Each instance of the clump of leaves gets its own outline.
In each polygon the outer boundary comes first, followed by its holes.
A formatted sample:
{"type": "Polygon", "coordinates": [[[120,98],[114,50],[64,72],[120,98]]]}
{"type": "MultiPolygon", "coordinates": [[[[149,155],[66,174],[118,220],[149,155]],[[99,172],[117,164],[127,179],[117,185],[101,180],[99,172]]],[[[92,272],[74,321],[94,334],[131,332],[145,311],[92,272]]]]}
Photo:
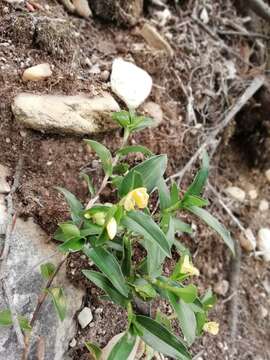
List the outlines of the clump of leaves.
{"type": "MultiPolygon", "coordinates": [[[[99,156],[105,175],[100,188],[96,191],[91,179],[88,175],[82,174],[92,197],[86,207],[71,193],[66,189],[58,188],[65,197],[70,208],[71,220],[60,225],[53,238],[61,242],[59,250],[65,253],[82,251],[95,265],[100,271],[83,270],[83,274],[92,282],[103,290],[107,299],[123,307],[128,312],[128,326],[125,334],[114,346],[109,356],[109,360],[127,359],[139,336],[149,347],[172,358],[186,360],[191,358],[188,348],[204,330],[217,335],[218,323],[208,320],[208,313],[217,300],[210,290],[201,296],[192,281],[192,277],[199,276],[199,270],[194,266],[189,252],[176,237],[176,233],[192,233],[191,226],[181,220],[181,213],[190,212],[201,219],[218,233],[234,254],[234,245],[229,233],[205,208],[209,202],[201,196],[209,173],[209,162],[207,154],[203,154],[202,166],[191,184],[182,196],[179,188],[176,183],[168,184],[164,177],[167,165],[167,155],[155,155],[148,149],[140,145],[132,146],[126,145],[130,134],[151,125],[152,120],[129,111],[121,111],[113,114],[113,118],[124,129],[123,144],[114,156],[104,145],[92,140],[85,140],[99,156]],[[155,319],[138,313],[136,304],[138,300],[149,303],[159,296],[169,302],[174,312],[173,316],[169,317],[159,311],[155,319]],[[99,203],[99,195],[109,182],[116,190],[118,198],[116,203],[99,203]],[[170,257],[174,248],[181,255],[170,276],[163,276],[162,269],[165,259],[170,257]],[[139,152],[145,156],[145,160],[132,168],[124,161],[127,154],[139,152]],[[133,261],[133,248],[138,244],[146,250],[147,256],[139,263],[133,261]],[[177,337],[172,331],[171,318],[177,318],[184,338],[177,337]],[[152,215],[149,208],[149,200],[154,192],[158,193],[158,206],[152,215]]],[[[47,288],[46,291],[50,296],[60,319],[64,319],[66,312],[66,304],[63,288],[47,288]]],[[[41,266],[41,273],[44,279],[50,279],[55,273],[55,267],[49,263],[41,266]]],[[[0,314],[0,325],[8,326],[12,324],[10,312],[5,311],[0,314]]],[[[95,344],[86,343],[87,348],[96,359],[100,358],[101,352],[95,344]]],[[[25,319],[20,318],[21,327],[29,330],[30,326],[25,319]]]]}
{"type": "Polygon", "coordinates": [[[140,145],[126,146],[129,135],[150,125],[152,120],[131,112],[121,111],[113,114],[113,118],[124,130],[123,146],[117,151],[114,157],[108,149],[98,142],[85,140],[99,156],[105,175],[102,187],[109,183],[116,189],[118,197],[116,204],[98,203],[100,190],[96,193],[91,180],[86,177],[92,197],[86,209],[75,196],[66,190],[60,188],[70,207],[71,220],[60,225],[54,237],[63,243],[58,248],[64,252],[82,251],[96,266],[100,271],[83,270],[84,275],[106,294],[107,299],[121,306],[127,310],[129,320],[126,335],[119,340],[112,350],[109,359],[128,358],[138,336],[149,346],[155,350],[176,359],[191,359],[188,348],[203,331],[208,331],[214,334],[218,333],[218,324],[208,321],[208,312],[215,303],[215,296],[209,291],[200,296],[196,286],[192,284],[192,277],[199,276],[199,272],[193,264],[189,252],[175,236],[176,232],[192,233],[191,226],[180,219],[181,212],[189,212],[197,216],[216,231],[234,254],[234,245],[229,233],[205,208],[209,202],[201,196],[209,173],[209,162],[207,154],[203,154],[202,167],[182,197],[176,183],[168,184],[164,177],[167,164],[167,155],[155,155],[148,149],[140,145]],[[136,313],[136,299],[150,303],[158,296],[168,301],[171,305],[183,333],[183,338],[178,337],[172,333],[170,319],[159,313],[156,319],[136,313]],[[177,249],[181,255],[171,275],[166,277],[162,273],[162,267],[166,257],[170,258],[173,247],[177,249]],[[145,160],[139,164],[130,168],[125,161],[127,154],[140,152],[145,156],[145,160]],[[139,263],[133,261],[134,243],[142,245],[148,255],[139,263]],[[149,199],[154,192],[158,192],[159,209],[152,215],[148,207],[149,199]]]}

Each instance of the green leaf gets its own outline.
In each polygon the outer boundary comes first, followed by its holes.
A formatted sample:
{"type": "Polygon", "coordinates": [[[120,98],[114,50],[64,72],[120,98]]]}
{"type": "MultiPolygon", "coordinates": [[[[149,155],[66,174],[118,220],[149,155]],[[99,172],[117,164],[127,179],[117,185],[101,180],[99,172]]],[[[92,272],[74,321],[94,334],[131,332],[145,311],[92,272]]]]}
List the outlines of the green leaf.
{"type": "Polygon", "coordinates": [[[182,208],[185,207],[192,206],[203,207],[208,205],[209,204],[208,200],[202,198],[198,196],[192,195],[186,195],[182,201],[181,201],[180,205],[182,208]]]}
{"type": "Polygon", "coordinates": [[[49,262],[48,263],[42,264],[40,267],[42,277],[46,280],[48,280],[54,273],[56,268],[55,265],[49,262]]]}
{"type": "Polygon", "coordinates": [[[162,353],[173,358],[181,360],[190,360],[191,357],[185,345],[182,340],[170,332],[163,326],[156,321],[150,318],[140,315],[136,315],[136,322],[141,326],[143,333],[142,337],[143,341],[157,351],[162,353]]]}
{"type": "Polygon", "coordinates": [[[133,349],[135,345],[136,339],[136,335],[132,334],[131,332],[127,332],[125,335],[120,338],[113,348],[109,355],[108,360],[121,360],[128,359],[129,356],[133,349]]]}
{"type": "Polygon", "coordinates": [[[94,186],[92,180],[92,179],[89,175],[82,172],[81,175],[81,176],[87,184],[89,193],[93,196],[94,196],[95,192],[94,186]]]}
{"type": "Polygon", "coordinates": [[[168,291],[168,297],[171,304],[178,317],[179,323],[185,338],[188,343],[188,345],[190,345],[194,342],[196,335],[196,318],[194,313],[190,307],[188,303],[187,305],[183,300],[179,300],[176,295],[168,291]]]}
{"type": "Polygon", "coordinates": [[[133,285],[135,289],[135,290],[139,296],[141,298],[145,301],[152,299],[157,295],[155,290],[152,285],[142,278],[140,278],[136,280],[133,285]]]}
{"type": "Polygon", "coordinates": [[[208,225],[216,231],[222,238],[231,251],[232,251],[233,255],[235,255],[235,250],[234,243],[232,239],[228,230],[214,217],[208,212],[204,209],[194,206],[190,206],[185,209],[189,210],[192,213],[197,216],[201,219],[208,225]]]}
{"type": "Polygon", "coordinates": [[[141,153],[148,156],[152,156],[153,154],[149,149],[143,146],[139,145],[135,145],[131,146],[127,146],[123,148],[120,149],[116,152],[117,154],[122,156],[127,155],[131,153],[141,153]]]}
{"type": "Polygon", "coordinates": [[[167,164],[167,155],[157,155],[147,159],[143,162],[137,165],[129,171],[129,172],[124,178],[119,189],[119,193],[120,197],[125,196],[129,190],[129,186],[126,185],[130,183],[133,176],[133,172],[137,172],[142,176],[144,186],[147,188],[148,192],[151,192],[157,185],[160,179],[165,172],[167,164]]]}
{"type": "Polygon", "coordinates": [[[120,111],[118,112],[114,112],[112,115],[112,119],[117,122],[120,126],[125,127],[127,127],[130,123],[130,113],[127,111],[120,111]]]}
{"type": "Polygon", "coordinates": [[[216,303],[217,302],[217,298],[215,294],[214,295],[211,289],[208,289],[204,295],[201,299],[201,303],[202,303],[204,309],[207,310],[211,309],[216,303]]]}
{"type": "Polygon", "coordinates": [[[131,132],[139,131],[148,127],[149,127],[153,126],[154,122],[154,121],[152,118],[143,116],[136,116],[136,115],[132,117],[132,121],[128,128],[130,131],[131,132]]]}
{"type": "Polygon", "coordinates": [[[186,223],[179,219],[175,218],[173,218],[174,223],[175,231],[180,231],[178,232],[192,234],[192,229],[190,225],[186,223]]]}
{"type": "Polygon", "coordinates": [[[67,309],[66,299],[62,288],[51,288],[46,290],[51,297],[53,304],[58,315],[61,321],[63,321],[64,320],[66,315],[67,309]]]}
{"type": "Polygon", "coordinates": [[[70,207],[71,215],[72,220],[77,224],[79,224],[81,220],[81,213],[83,209],[83,205],[81,203],[72,193],[65,189],[60,187],[56,187],[56,189],[64,195],[67,203],[68,203],[69,207],[70,207]]]}
{"type": "Polygon", "coordinates": [[[129,289],[127,285],[121,269],[120,265],[114,256],[106,250],[101,247],[88,249],[90,248],[85,247],[83,251],[95,264],[104,274],[121,294],[127,298],[129,294],[129,289]]]}
{"type": "Polygon", "coordinates": [[[127,298],[122,295],[112,284],[108,279],[108,278],[101,273],[95,271],[89,270],[82,270],[83,274],[91,281],[97,286],[103,290],[110,298],[114,303],[118,304],[123,307],[126,307],[128,302],[127,298]]]}
{"type": "Polygon", "coordinates": [[[121,265],[123,274],[128,277],[131,276],[132,272],[132,245],[130,237],[124,236],[123,241],[123,247],[124,249],[123,253],[122,264],[121,265]]]}
{"type": "Polygon", "coordinates": [[[197,297],[197,287],[192,284],[190,284],[184,287],[175,287],[173,291],[174,294],[176,295],[185,302],[188,303],[192,303],[197,297]]]}
{"type": "Polygon", "coordinates": [[[88,341],[87,340],[84,344],[91,355],[93,358],[94,356],[94,360],[98,360],[100,359],[102,354],[102,350],[95,344],[88,341]]]}
{"type": "Polygon", "coordinates": [[[184,198],[189,195],[198,196],[202,193],[204,187],[209,174],[209,159],[208,155],[206,151],[204,151],[203,154],[203,158],[202,167],[196,175],[194,180],[187,190],[184,196],[184,198]]]}
{"type": "Polygon", "coordinates": [[[92,148],[97,154],[101,160],[101,161],[105,174],[109,176],[112,175],[113,166],[112,165],[112,157],[110,152],[105,146],[100,143],[93,140],[89,140],[87,139],[84,141],[92,147],[92,148]]]}
{"type": "Polygon", "coordinates": [[[129,164],[125,163],[120,163],[116,164],[113,168],[113,174],[119,175],[123,175],[126,174],[129,169],[129,164]]]}
{"type": "Polygon", "coordinates": [[[161,177],[157,183],[157,186],[159,194],[160,206],[161,210],[163,210],[169,207],[170,205],[170,193],[166,183],[163,177],[161,177]]]}
{"type": "Polygon", "coordinates": [[[138,211],[130,211],[124,216],[122,220],[122,224],[129,230],[141,235],[145,238],[145,241],[149,240],[158,245],[165,255],[169,257],[171,256],[169,243],[166,237],[157,224],[153,220],[150,216],[142,212],[138,211]]]}
{"type": "Polygon", "coordinates": [[[174,181],[171,187],[170,198],[170,200],[171,204],[169,205],[173,205],[180,201],[179,194],[179,190],[176,183],[174,181]]]}
{"type": "MultiPolygon", "coordinates": [[[[1,326],[6,327],[13,326],[13,324],[11,312],[9,309],[5,309],[5,310],[0,311],[0,328],[1,326]]],[[[28,319],[20,315],[18,317],[19,324],[21,329],[25,331],[29,331],[32,329],[29,323],[28,319]]]]}
{"type": "Polygon", "coordinates": [[[85,241],[84,239],[79,237],[80,238],[74,238],[69,240],[58,246],[59,251],[64,252],[74,252],[79,251],[83,248],[85,241]]]}
{"type": "Polygon", "coordinates": [[[168,331],[173,331],[172,327],[171,322],[168,317],[169,316],[161,312],[159,308],[158,308],[156,312],[155,320],[160,324],[166,327],[168,331]]]}
{"type": "Polygon", "coordinates": [[[80,237],[80,232],[79,228],[75,225],[70,223],[63,223],[59,225],[63,233],[66,237],[66,239],[71,239],[76,237],[80,237]]]}
{"type": "Polygon", "coordinates": [[[102,229],[100,226],[94,224],[89,221],[84,221],[83,229],[80,230],[80,236],[84,238],[89,237],[87,236],[99,235],[101,233],[102,229]]]}

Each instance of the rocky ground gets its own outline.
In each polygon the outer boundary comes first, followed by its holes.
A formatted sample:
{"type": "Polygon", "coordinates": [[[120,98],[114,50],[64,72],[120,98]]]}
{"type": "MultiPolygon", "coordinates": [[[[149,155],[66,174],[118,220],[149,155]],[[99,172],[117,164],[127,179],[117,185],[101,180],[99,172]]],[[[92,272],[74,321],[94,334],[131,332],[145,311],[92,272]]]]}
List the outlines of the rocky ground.
{"type": "MultiPolygon", "coordinates": [[[[99,163],[82,141],[85,136],[100,141],[114,151],[120,142],[121,133],[110,120],[110,112],[124,106],[120,96],[111,90],[110,77],[113,60],[119,57],[136,64],[149,73],[153,81],[152,93],[138,110],[155,118],[155,127],[132,136],[131,143],[145,145],[156,153],[167,153],[169,158],[168,176],[178,173],[213,130],[219,127],[225,113],[235,104],[254,78],[267,70],[267,34],[256,34],[245,13],[231,1],[185,1],[175,8],[172,1],[149,1],[144,13],[131,21],[122,17],[117,23],[101,18],[98,8],[93,7],[94,16],[87,19],[68,13],[59,2],[40,0],[41,8],[30,8],[23,3],[1,2],[0,7],[0,215],[1,245],[3,250],[6,237],[6,224],[11,218],[10,198],[16,217],[5,270],[16,308],[28,316],[32,312],[42,284],[36,264],[50,256],[57,262],[56,245],[51,239],[58,223],[69,216],[66,205],[54,186],[66,187],[86,203],[88,199],[87,188],[79,176],[82,169],[90,174],[98,184],[102,179],[102,171],[99,163]],[[37,69],[26,70],[38,64],[48,64],[37,69]],[[17,176],[18,184],[13,186],[17,176]]],[[[214,143],[208,149],[212,157],[210,178],[206,196],[211,201],[209,210],[225,223],[239,246],[238,257],[233,260],[221,240],[202,224],[196,222],[196,235],[192,238],[185,235],[181,241],[191,249],[196,266],[200,269],[199,288],[204,291],[210,285],[217,294],[219,301],[211,316],[220,322],[221,331],[217,337],[206,336],[198,340],[191,350],[197,359],[246,359],[266,360],[270,358],[270,312],[269,236],[270,228],[269,205],[270,198],[269,95],[267,78],[264,84],[236,115],[214,143]]],[[[49,303],[46,302],[35,332],[46,337],[45,359],[88,359],[85,340],[98,342],[103,348],[114,335],[124,330],[127,318],[120,308],[99,299],[99,291],[81,275],[81,269],[89,267],[88,261],[79,254],[71,254],[67,261],[67,267],[59,280],[63,281],[71,303],[69,320],[61,324],[55,319],[49,303]],[[55,347],[59,340],[63,347],[55,347]]],[[[0,359],[19,358],[13,329],[0,329],[0,359]]],[[[187,170],[181,180],[181,188],[186,188],[199,164],[196,160],[187,170]]],[[[170,309],[163,302],[158,306],[167,313],[170,309]]],[[[102,200],[109,200],[109,192],[103,191],[102,200]]],[[[6,306],[1,293],[0,310],[6,306]]],[[[171,267],[169,262],[163,269],[167,273],[171,267]]],[[[187,221],[193,223],[194,219],[188,216],[187,221]]]]}

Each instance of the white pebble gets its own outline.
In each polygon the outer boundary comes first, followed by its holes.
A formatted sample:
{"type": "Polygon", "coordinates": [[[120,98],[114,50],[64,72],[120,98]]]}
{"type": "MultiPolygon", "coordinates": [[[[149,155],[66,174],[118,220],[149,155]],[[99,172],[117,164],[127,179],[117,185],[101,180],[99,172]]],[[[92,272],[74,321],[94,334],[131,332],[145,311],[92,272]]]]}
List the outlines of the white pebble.
{"type": "Polygon", "coordinates": [[[240,188],[235,186],[230,186],[232,187],[228,187],[225,191],[229,196],[235,200],[239,201],[240,202],[244,202],[246,195],[245,191],[240,188]]]}
{"type": "Polygon", "coordinates": [[[78,317],[78,321],[82,329],[83,329],[89,325],[93,319],[93,317],[91,309],[87,307],[84,307],[82,311],[79,313],[78,317]]]}
{"type": "Polygon", "coordinates": [[[43,63],[29,68],[24,71],[22,78],[25,81],[36,81],[43,80],[51,76],[52,74],[52,72],[49,64],[47,63],[43,63]]]}
{"type": "Polygon", "coordinates": [[[269,169],[265,171],[265,175],[268,181],[270,182],[270,169],[269,169]]]}
{"type": "Polygon", "coordinates": [[[125,61],[120,58],[118,58],[113,61],[111,77],[111,88],[113,92],[123,100],[130,109],[134,109],[144,102],[144,101],[149,95],[151,91],[152,87],[152,79],[150,75],[144,70],[134,64],[130,62],[125,61]]]}
{"type": "Polygon", "coordinates": [[[245,230],[245,232],[240,234],[240,236],[239,240],[242,248],[247,251],[250,252],[255,250],[256,246],[256,239],[251,229],[249,228],[245,230]]]}
{"type": "Polygon", "coordinates": [[[269,202],[267,200],[263,199],[262,199],[259,204],[259,210],[262,212],[268,211],[269,209],[269,202]]]}
{"type": "Polygon", "coordinates": [[[69,346],[73,348],[74,347],[76,346],[77,342],[75,338],[73,338],[69,344],[69,346]]]}
{"type": "Polygon", "coordinates": [[[248,194],[251,200],[255,200],[258,196],[258,193],[256,189],[253,189],[249,191],[248,194]]]}
{"type": "Polygon", "coordinates": [[[263,253],[263,257],[266,262],[269,262],[270,260],[270,229],[268,228],[261,228],[258,233],[258,249],[263,253]]]}

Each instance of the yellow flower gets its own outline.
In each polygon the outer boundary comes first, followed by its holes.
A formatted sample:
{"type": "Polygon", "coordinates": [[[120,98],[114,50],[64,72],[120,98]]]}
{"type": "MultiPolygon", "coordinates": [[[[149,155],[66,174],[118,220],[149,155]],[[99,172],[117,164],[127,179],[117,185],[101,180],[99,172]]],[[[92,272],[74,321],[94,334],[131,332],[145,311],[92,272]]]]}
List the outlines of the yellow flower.
{"type": "Polygon", "coordinates": [[[184,258],[180,271],[182,274],[186,274],[192,276],[199,276],[199,270],[195,267],[193,265],[189,260],[189,256],[187,255],[185,255],[184,258]]]}
{"type": "Polygon", "coordinates": [[[94,221],[97,225],[103,226],[105,224],[105,220],[106,214],[105,212],[98,212],[92,215],[93,222],[94,221]]]}
{"type": "Polygon", "coordinates": [[[106,227],[108,235],[111,240],[114,238],[117,233],[117,223],[114,217],[112,217],[109,221],[106,227]]]}
{"type": "Polygon", "coordinates": [[[141,209],[145,208],[148,204],[149,196],[145,187],[140,187],[142,188],[137,188],[131,191],[121,200],[121,204],[124,205],[125,210],[128,211],[134,210],[135,206],[141,209]]]}
{"type": "Polygon", "coordinates": [[[219,323],[212,321],[214,322],[208,322],[204,324],[203,329],[205,331],[213,335],[217,335],[219,331],[219,323]]]}

